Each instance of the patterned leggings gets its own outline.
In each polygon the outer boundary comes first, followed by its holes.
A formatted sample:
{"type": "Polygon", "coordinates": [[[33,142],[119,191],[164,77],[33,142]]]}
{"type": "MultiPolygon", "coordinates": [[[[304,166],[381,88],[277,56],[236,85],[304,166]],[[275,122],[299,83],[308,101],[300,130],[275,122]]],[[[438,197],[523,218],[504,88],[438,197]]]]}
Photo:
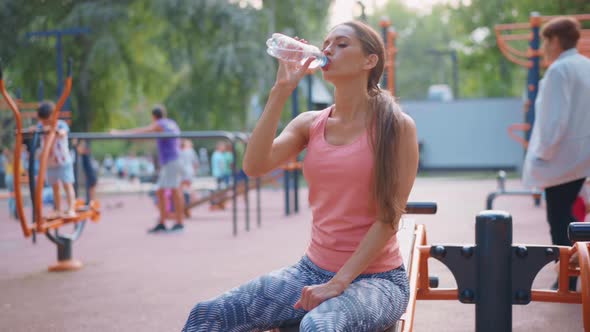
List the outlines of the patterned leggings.
{"type": "Polygon", "coordinates": [[[302,309],[297,310],[292,307],[300,297],[303,286],[327,283],[336,273],[320,269],[305,256],[296,264],[260,277],[229,291],[214,299],[199,303],[193,308],[182,331],[187,332],[207,332],[226,331],[230,332],[249,331],[265,331],[276,327],[292,325],[300,321],[300,331],[352,331],[356,332],[367,331],[382,331],[395,324],[404,312],[408,303],[409,295],[408,280],[403,266],[393,270],[380,273],[359,275],[341,295],[327,300],[309,312],[302,309]]]}

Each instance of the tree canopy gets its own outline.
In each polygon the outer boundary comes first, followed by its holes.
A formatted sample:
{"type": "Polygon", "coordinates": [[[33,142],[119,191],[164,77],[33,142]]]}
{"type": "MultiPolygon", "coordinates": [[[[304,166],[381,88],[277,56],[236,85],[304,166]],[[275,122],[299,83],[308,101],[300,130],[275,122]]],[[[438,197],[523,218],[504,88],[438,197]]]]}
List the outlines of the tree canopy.
{"type": "Polygon", "coordinates": [[[184,129],[243,129],[249,100],[252,94],[268,89],[276,63],[265,53],[265,41],[273,31],[284,31],[309,36],[322,36],[330,0],[264,0],[261,9],[235,1],[221,0],[149,0],[53,1],[35,0],[29,1],[1,0],[0,5],[0,20],[8,29],[2,29],[0,54],[11,90],[21,88],[23,97],[29,100],[37,98],[39,81],[43,81],[45,98],[53,99],[57,90],[55,38],[27,38],[27,33],[37,31],[61,30],[76,27],[87,27],[92,31],[87,34],[62,37],[64,55],[74,60],[74,86],[71,97],[74,114],[74,125],[80,130],[100,131],[115,127],[126,127],[149,122],[149,107],[155,103],[164,103],[184,129]]]}

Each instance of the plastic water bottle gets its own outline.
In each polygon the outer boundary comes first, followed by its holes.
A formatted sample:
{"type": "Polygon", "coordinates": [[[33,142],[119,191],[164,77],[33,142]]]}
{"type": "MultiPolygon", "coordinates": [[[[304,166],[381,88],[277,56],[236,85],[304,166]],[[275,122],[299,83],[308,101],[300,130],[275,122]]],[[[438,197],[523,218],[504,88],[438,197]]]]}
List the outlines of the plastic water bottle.
{"type": "Polygon", "coordinates": [[[310,64],[309,68],[315,68],[318,66],[325,66],[328,62],[327,58],[318,47],[304,43],[288,36],[278,33],[274,33],[271,38],[267,40],[266,45],[268,46],[267,53],[276,58],[286,61],[293,62],[297,62],[303,65],[308,58],[312,56],[317,58],[310,64]]]}

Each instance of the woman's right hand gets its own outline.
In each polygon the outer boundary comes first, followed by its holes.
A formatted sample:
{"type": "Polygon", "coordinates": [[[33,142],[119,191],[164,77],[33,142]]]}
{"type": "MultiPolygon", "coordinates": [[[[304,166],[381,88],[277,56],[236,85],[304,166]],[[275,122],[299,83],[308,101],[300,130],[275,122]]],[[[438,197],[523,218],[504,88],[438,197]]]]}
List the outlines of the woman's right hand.
{"type": "Polygon", "coordinates": [[[275,83],[275,87],[280,88],[286,89],[290,92],[293,91],[300,81],[308,72],[310,64],[317,58],[314,57],[309,57],[303,65],[297,63],[280,60],[275,83]]]}

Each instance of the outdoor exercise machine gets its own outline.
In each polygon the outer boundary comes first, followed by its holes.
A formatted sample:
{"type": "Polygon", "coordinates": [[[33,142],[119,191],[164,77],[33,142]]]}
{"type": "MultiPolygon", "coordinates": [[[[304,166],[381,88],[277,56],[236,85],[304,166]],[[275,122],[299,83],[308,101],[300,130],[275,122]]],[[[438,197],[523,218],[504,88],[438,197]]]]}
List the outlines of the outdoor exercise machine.
{"type": "MultiPolygon", "coordinates": [[[[94,133],[72,133],[69,135],[71,139],[85,140],[89,142],[100,140],[140,140],[153,139],[174,138],[197,139],[206,139],[225,140],[230,142],[232,149],[231,151],[236,161],[236,145],[239,141],[244,139],[243,135],[226,131],[185,131],[177,134],[169,133],[126,134],[94,133]]],[[[232,202],[232,234],[236,237],[238,232],[237,219],[237,199],[239,195],[239,187],[236,174],[237,169],[234,162],[232,165],[232,176],[233,178],[232,185],[229,190],[229,196],[232,202]]],[[[245,207],[245,228],[248,232],[250,228],[250,211],[248,194],[249,190],[245,190],[244,194],[246,202],[245,207]]],[[[260,194],[258,189],[257,194],[258,227],[260,225],[260,194]]],[[[189,201],[189,206],[196,206],[199,204],[191,204],[189,201]]],[[[210,196],[207,201],[211,200],[210,196]]]]}
{"type": "MultiPolygon", "coordinates": [[[[48,133],[37,129],[28,145],[29,149],[29,166],[34,165],[36,156],[34,152],[40,135],[45,135],[45,141],[40,157],[40,164],[38,172],[35,178],[34,167],[29,167],[29,186],[32,203],[32,223],[28,222],[24,207],[23,196],[21,188],[21,180],[19,176],[14,176],[14,188],[16,203],[16,211],[25,239],[32,236],[35,243],[36,233],[45,234],[48,239],[56,244],[58,253],[58,263],[49,267],[49,271],[60,271],[75,270],[82,267],[82,263],[72,257],[73,242],[79,238],[87,220],[96,222],[100,221],[100,206],[98,201],[85,202],[81,200],[76,201],[76,214],[72,217],[63,217],[59,216],[51,217],[43,215],[43,202],[42,198],[49,155],[55,141],[58,116],[71,90],[72,84],[72,61],[68,60],[67,75],[62,93],[51,116],[51,125],[48,133]],[[59,229],[66,224],[75,224],[74,231],[68,234],[60,234],[59,229]]],[[[13,168],[18,171],[21,166],[21,150],[24,140],[24,133],[21,113],[17,105],[8,93],[3,79],[2,68],[0,68],[0,92],[14,115],[16,126],[13,168]]]]}
{"type": "Polygon", "coordinates": [[[534,202],[534,206],[540,206],[542,194],[541,190],[524,190],[526,189],[518,190],[506,190],[506,172],[503,170],[499,170],[496,177],[497,183],[497,187],[496,191],[492,192],[487,195],[486,202],[486,209],[490,211],[493,207],[493,203],[496,197],[501,196],[528,196],[532,195],[534,202]]]}
{"type": "Polygon", "coordinates": [[[416,225],[409,273],[411,294],[409,305],[397,331],[412,332],[415,304],[415,300],[458,300],[463,303],[475,304],[475,332],[500,332],[512,330],[512,305],[526,305],[532,301],[560,303],[575,303],[582,304],[582,314],[585,331],[590,332],[590,236],[589,225],[578,223],[570,223],[570,240],[577,241],[572,247],[512,244],[512,217],[508,212],[493,210],[481,211],[476,217],[475,228],[475,245],[468,244],[458,245],[428,245],[426,241],[426,231],[423,225],[416,225]],[[429,285],[428,258],[437,259],[450,269],[457,283],[457,288],[435,289],[429,285]],[[558,290],[532,289],[532,284],[538,272],[546,265],[559,260],[559,286],[558,290]],[[568,281],[570,276],[581,276],[581,292],[568,291],[568,281]],[[570,265],[570,258],[578,252],[579,266],[570,265]]]}
{"type": "MultiPolygon", "coordinates": [[[[510,137],[521,145],[524,149],[528,148],[528,144],[534,123],[535,113],[535,102],[538,92],[541,69],[551,65],[542,60],[541,39],[540,33],[542,24],[556,16],[542,16],[536,12],[530,14],[529,23],[517,23],[496,25],[495,30],[497,45],[504,56],[510,61],[528,70],[527,77],[527,99],[524,105],[524,122],[512,124],[508,128],[508,133],[510,137]],[[528,48],[524,51],[521,46],[528,41],[528,48]],[[517,135],[516,131],[523,131],[524,137],[517,135]]],[[[512,191],[505,190],[502,173],[498,173],[498,190],[487,195],[486,208],[491,209],[495,198],[504,195],[514,195],[533,196],[536,207],[540,204],[541,191],[537,189],[512,191]]],[[[590,58],[590,29],[582,29],[580,39],[578,43],[578,52],[590,58]]],[[[590,14],[582,14],[580,15],[568,15],[582,22],[590,21],[590,14]]]]}
{"type": "MultiPolygon", "coordinates": [[[[401,253],[407,270],[410,286],[410,299],[405,313],[395,326],[385,332],[412,332],[414,319],[417,315],[415,308],[416,300],[458,300],[462,303],[475,305],[475,332],[512,332],[512,305],[525,305],[533,301],[544,302],[581,304],[584,330],[590,332],[590,223],[571,223],[568,231],[570,240],[576,243],[572,246],[553,246],[512,244],[512,216],[507,212],[495,210],[484,210],[475,217],[475,244],[448,245],[427,243],[425,225],[417,224],[411,219],[404,218],[401,228],[397,235],[401,253]],[[538,272],[546,265],[555,261],[559,261],[559,285],[558,290],[532,289],[532,284],[538,272]],[[438,278],[429,276],[428,263],[430,257],[443,263],[451,272],[456,281],[457,288],[438,288],[438,278]],[[570,291],[568,281],[570,276],[581,276],[581,292],[570,291]],[[570,258],[577,252],[579,265],[570,264],[570,258]]],[[[434,214],[436,210],[436,203],[408,203],[407,214],[434,214]]],[[[298,325],[274,330],[282,332],[299,332],[298,325]]]]}

